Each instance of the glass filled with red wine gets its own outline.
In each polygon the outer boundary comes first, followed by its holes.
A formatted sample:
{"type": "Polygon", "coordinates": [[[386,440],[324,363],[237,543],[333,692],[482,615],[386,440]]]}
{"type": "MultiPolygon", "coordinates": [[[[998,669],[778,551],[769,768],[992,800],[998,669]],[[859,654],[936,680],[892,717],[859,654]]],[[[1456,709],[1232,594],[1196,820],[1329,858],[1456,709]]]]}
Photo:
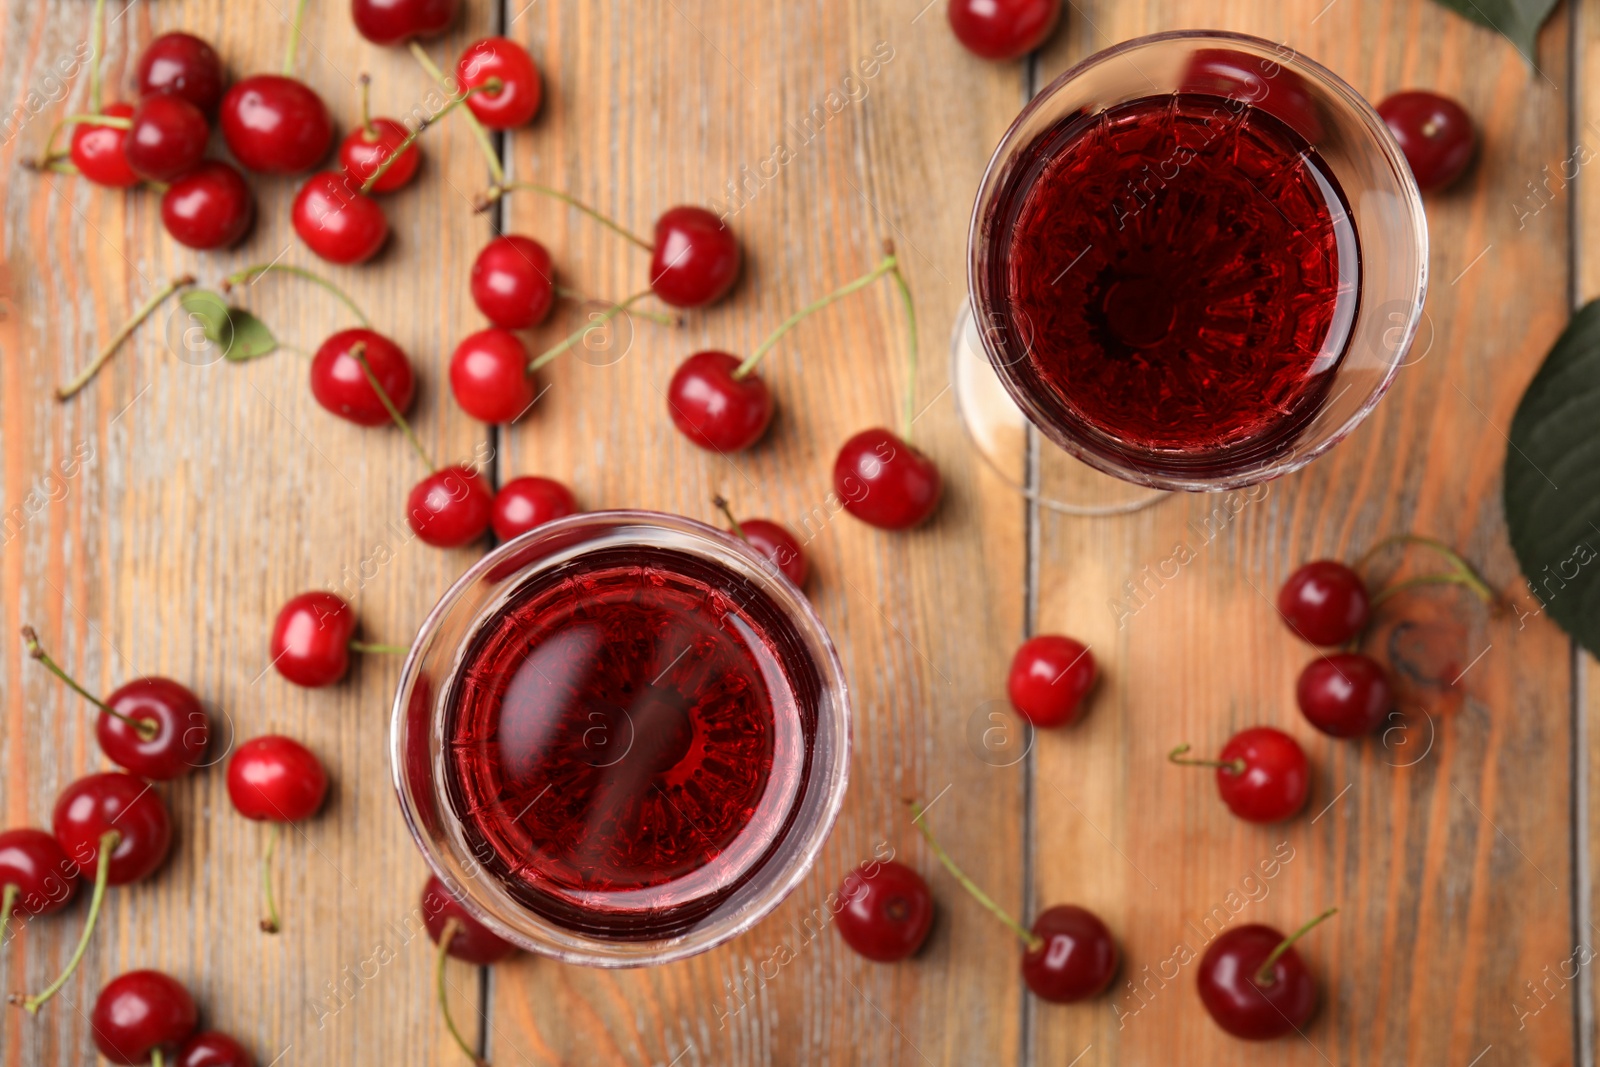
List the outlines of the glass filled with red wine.
{"type": "Polygon", "coordinates": [[[1343,80],[1285,46],[1229,32],[1182,31],[1139,38],[1100,52],[1065,73],[1028,104],[1002,139],[979,189],[969,237],[969,310],[957,325],[953,376],[964,421],[981,451],[1034,498],[1068,512],[1104,513],[1137,508],[1170,490],[1231,490],[1300,469],[1351,432],[1373,408],[1405,361],[1421,315],[1427,276],[1427,231],[1421,199],[1404,157],[1376,112],[1343,80]],[[1066,453],[1038,448],[1034,429],[1066,453]]]}
{"type": "Polygon", "coordinates": [[[771,563],[741,540],[692,520],[657,513],[620,511],[575,515],[544,525],[490,553],[451,587],[424,623],[406,663],[392,714],[391,760],[402,809],[430,865],[474,916],[509,942],[570,962],[616,967],[660,963],[701,952],[753,926],[805,875],[835,821],[846,789],[851,710],[839,658],[811,603],[771,563]]]}

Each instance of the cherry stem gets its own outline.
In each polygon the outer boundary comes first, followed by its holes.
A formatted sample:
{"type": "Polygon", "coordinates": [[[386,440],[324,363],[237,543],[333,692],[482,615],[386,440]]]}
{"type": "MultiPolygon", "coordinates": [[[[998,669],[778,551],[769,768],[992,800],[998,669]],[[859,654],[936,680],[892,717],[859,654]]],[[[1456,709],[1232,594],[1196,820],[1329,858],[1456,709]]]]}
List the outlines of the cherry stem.
{"type": "Polygon", "coordinates": [[[181,288],[194,283],[193,275],[185,274],[167,283],[139,308],[134,314],[114,335],[85,369],[74,378],[57,389],[55,394],[59,400],[66,400],[78,392],[94,377],[120,346],[156,309],[166,299],[181,288]]]}
{"type": "Polygon", "coordinates": [[[408,422],[398,410],[371,368],[365,352],[366,346],[365,341],[358,341],[350,348],[350,355],[358,362],[370,384],[393,421],[402,430],[430,473],[438,470],[408,422]]]}
{"type": "Polygon", "coordinates": [[[735,533],[743,540],[749,540],[742,526],[732,511],[726,499],[719,494],[712,497],[712,504],[719,509],[730,522],[735,533]]]}
{"type": "Polygon", "coordinates": [[[1168,755],[1168,760],[1177,765],[1211,767],[1226,770],[1235,775],[1242,774],[1246,769],[1247,763],[1242,757],[1229,761],[1222,761],[1184,756],[1191,748],[1190,744],[1184,743],[1171,750],[1168,755]]]}
{"type": "MultiPolygon", "coordinates": [[[[913,425],[918,415],[915,406],[916,387],[918,374],[919,336],[914,303],[909,285],[897,259],[890,275],[900,296],[906,316],[908,341],[907,378],[903,415],[903,437],[909,442],[913,425]]],[[[885,241],[885,250],[890,256],[894,255],[892,242],[885,241]]]]}
{"type": "Polygon", "coordinates": [[[21,633],[31,657],[41,662],[44,667],[74,691],[104,713],[118,719],[131,728],[146,742],[154,740],[160,731],[157,723],[149,720],[135,719],[118,711],[85,689],[47,654],[38,640],[36,632],[30,625],[21,627],[21,633]]]}
{"type": "Polygon", "coordinates": [[[913,800],[910,804],[913,821],[941,863],[963,888],[1021,939],[1030,951],[1036,951],[1045,945],[1044,940],[1022,926],[1007,912],[996,903],[968,876],[957,865],[936,839],[924,821],[924,812],[921,804],[913,800]]]}
{"type": "Polygon", "coordinates": [[[451,917],[446,922],[441,932],[436,952],[435,975],[438,1001],[447,1029],[464,1054],[478,1067],[488,1067],[487,1061],[479,1057],[460,1032],[453,1019],[449,1007],[445,974],[445,966],[448,956],[448,947],[456,934],[464,929],[459,919],[451,917]]]}
{"type": "Polygon", "coordinates": [[[77,175],[81,173],[77,167],[69,162],[65,162],[62,157],[23,161],[22,165],[26,168],[35,171],[77,175]]]}
{"type": "Polygon", "coordinates": [[[896,269],[896,258],[890,253],[871,271],[805,306],[789,317],[760,344],[732,373],[732,379],[741,380],[751,373],[759,362],[777,343],[781,338],[806,318],[841,299],[862,289],[896,269]]]}
{"type": "MultiPolygon", "coordinates": [[[[685,321],[681,315],[644,309],[633,309],[632,315],[669,327],[681,327],[685,321]]],[[[553,289],[558,297],[580,303],[587,303],[593,299],[576,290],[561,286],[557,286],[553,289]]]]}
{"type": "Polygon", "coordinates": [[[410,652],[410,648],[406,646],[376,643],[369,643],[352,640],[347,644],[351,650],[362,653],[406,655],[410,652]]]}
{"type": "Polygon", "coordinates": [[[0,946],[3,946],[10,937],[10,932],[12,913],[20,889],[15,883],[7,883],[0,898],[0,946]]]}
{"type": "Polygon", "coordinates": [[[96,0],[92,16],[90,34],[89,77],[89,99],[91,110],[97,113],[102,110],[102,90],[100,72],[100,61],[103,47],[105,9],[105,0],[96,0]]]}
{"type": "Polygon", "coordinates": [[[1452,584],[1461,585],[1471,589],[1480,596],[1482,595],[1477,582],[1470,576],[1457,571],[1419,576],[1403,580],[1385,588],[1372,596],[1370,604],[1375,608],[1408,589],[1429,585],[1452,584]]]}
{"type": "Polygon", "coordinates": [[[160,1048],[151,1049],[151,1067],[165,1067],[166,1061],[164,1056],[160,1048]]]}
{"type": "Polygon", "coordinates": [[[475,210],[481,213],[507,193],[520,190],[532,191],[556,199],[581,212],[602,225],[648,252],[654,252],[653,244],[629,230],[610,218],[565,192],[539,183],[519,181],[507,184],[498,183],[475,199],[475,210]]]}
{"type": "Polygon", "coordinates": [[[581,341],[590,330],[606,324],[613,318],[631,308],[634,303],[650,295],[652,290],[647,289],[630,297],[595,316],[595,320],[576,330],[555,346],[547,350],[531,361],[527,368],[529,373],[536,371],[581,341]]]}
{"type": "Polygon", "coordinates": [[[1355,570],[1363,570],[1382,550],[1397,544],[1417,545],[1431,549],[1445,558],[1453,569],[1449,575],[1430,576],[1422,580],[1411,579],[1379,592],[1372,601],[1374,607],[1401,589],[1418,584],[1433,584],[1437,582],[1452,582],[1469,588],[1487,604],[1494,606],[1499,600],[1499,595],[1465,558],[1443,541],[1422,535],[1400,534],[1383,538],[1371,547],[1356,563],[1355,570]]]}
{"type": "Polygon", "coordinates": [[[294,75],[299,40],[301,33],[301,27],[307,0],[297,0],[291,24],[290,36],[286,51],[282,69],[282,73],[285,77],[294,75]]]}
{"type": "Polygon", "coordinates": [[[53,983],[40,993],[26,998],[21,1004],[30,1015],[35,1015],[66,983],[77,968],[85,953],[102,908],[109,882],[111,856],[121,840],[121,832],[113,829],[103,833],[99,840],[99,851],[94,890],[86,923],[79,941],[64,971],[53,983]]]}
{"type": "Polygon", "coordinates": [[[280,823],[272,822],[269,827],[267,843],[260,862],[260,873],[266,911],[266,915],[259,923],[261,931],[275,935],[280,929],[280,918],[273,891],[272,880],[272,862],[281,833],[280,823]]]}
{"type": "Polygon", "coordinates": [[[499,92],[504,83],[498,78],[491,78],[482,85],[474,87],[453,98],[438,111],[419,120],[417,126],[384,159],[365,180],[359,191],[363,195],[370,193],[376,183],[415,142],[432,123],[459,106],[475,92],[499,92]]]}
{"type": "Polygon", "coordinates": [[[1332,907],[1307,922],[1279,943],[1264,961],[1254,976],[1254,980],[1257,985],[1266,986],[1274,984],[1275,980],[1272,970],[1274,965],[1293,944],[1312,929],[1337,913],[1338,907],[1332,907]]]}
{"type": "Polygon", "coordinates": [[[362,72],[358,79],[358,91],[360,126],[369,139],[375,138],[377,134],[376,129],[371,120],[370,107],[370,87],[371,79],[369,74],[362,72]]]}
{"type": "Polygon", "coordinates": [[[269,273],[286,273],[314,283],[333,294],[353,312],[363,326],[370,326],[370,320],[350,296],[329,280],[309,270],[297,266],[274,263],[266,263],[248,267],[229,274],[220,282],[224,293],[231,292],[236,285],[252,284],[256,279],[269,273]]]}
{"type": "MultiPolygon", "coordinates": [[[[498,186],[505,182],[505,172],[486,130],[473,112],[469,108],[464,114],[487,161],[493,183],[498,186]]],[[[421,66],[448,92],[455,96],[451,83],[453,79],[447,77],[431,59],[416,40],[412,40],[409,45],[410,50],[421,66]]]]}

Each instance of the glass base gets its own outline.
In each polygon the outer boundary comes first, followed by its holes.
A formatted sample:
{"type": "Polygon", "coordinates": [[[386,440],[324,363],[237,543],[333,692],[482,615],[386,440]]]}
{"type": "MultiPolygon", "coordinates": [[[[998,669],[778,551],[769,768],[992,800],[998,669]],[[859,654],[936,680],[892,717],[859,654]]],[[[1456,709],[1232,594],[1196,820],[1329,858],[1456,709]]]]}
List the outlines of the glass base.
{"type": "Polygon", "coordinates": [[[964,428],[983,460],[1009,485],[1036,504],[1065,514],[1088,516],[1114,515],[1134,512],[1172,495],[1168,492],[1120,480],[1084,464],[1041,436],[1014,403],[988,361],[969,305],[962,305],[951,338],[951,384],[964,428]]]}

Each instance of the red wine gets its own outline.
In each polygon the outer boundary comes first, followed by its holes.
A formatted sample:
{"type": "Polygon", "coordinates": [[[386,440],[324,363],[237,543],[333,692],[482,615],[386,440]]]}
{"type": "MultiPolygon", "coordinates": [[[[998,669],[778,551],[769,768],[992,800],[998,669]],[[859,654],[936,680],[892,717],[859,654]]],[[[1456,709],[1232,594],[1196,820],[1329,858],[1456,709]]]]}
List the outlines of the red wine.
{"type": "Polygon", "coordinates": [[[623,938],[664,937],[690,927],[754,875],[784,836],[808,777],[821,682],[796,633],[767,595],[737,575],[689,554],[660,547],[599,548],[530,581],[472,639],[447,704],[447,789],[474,854],[520,903],[556,922],[593,934],[623,938]]]}
{"type": "Polygon", "coordinates": [[[1259,109],[1209,94],[1182,93],[1139,99],[1095,114],[1071,116],[1038,138],[1013,164],[989,215],[988,263],[979,281],[1007,352],[1008,371],[1049,423],[1090,449],[1148,469],[1215,472],[1288,445],[1320,409],[1349,339],[1360,294],[1357,236],[1341,188],[1314,149],[1287,124],[1259,109]]]}

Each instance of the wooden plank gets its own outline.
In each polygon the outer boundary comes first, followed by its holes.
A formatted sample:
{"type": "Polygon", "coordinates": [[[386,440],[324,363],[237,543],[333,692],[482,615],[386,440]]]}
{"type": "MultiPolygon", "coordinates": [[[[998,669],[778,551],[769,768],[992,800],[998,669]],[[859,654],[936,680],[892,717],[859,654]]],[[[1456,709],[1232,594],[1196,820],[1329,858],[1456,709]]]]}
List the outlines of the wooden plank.
{"type": "Polygon", "coordinates": [[[1447,592],[1404,599],[1383,613],[1371,643],[1398,654],[1418,681],[1403,690],[1432,716],[1410,715],[1407,728],[1363,743],[1334,743],[1308,728],[1293,705],[1293,681],[1311,653],[1278,623],[1270,598],[1293,567],[1319,555],[1353,559],[1381,536],[1406,531],[1434,534],[1460,547],[1503,589],[1518,581],[1498,505],[1504,437],[1518,395],[1567,317],[1567,222],[1564,196],[1520,226],[1513,210],[1528,181],[1566,157],[1567,29],[1559,19],[1545,30],[1536,73],[1503,40],[1421,0],[1399,4],[1306,2],[1215,6],[1203,19],[1169,4],[1092,4],[1047,57],[1041,82],[1092,50],[1139,34],[1200,23],[1276,39],[1332,68],[1372,100],[1403,87],[1431,87],[1461,99],[1484,131],[1483,158],[1458,190],[1428,199],[1433,285],[1420,344],[1394,389],[1362,430],[1306,471],[1243,497],[1206,528],[1223,498],[1181,496],[1130,517],[1094,521],[1041,515],[1040,629],[1073,633],[1094,646],[1109,675],[1085,724],[1037,743],[1036,900],[1081,902],[1098,910],[1123,940],[1126,964],[1106,1003],[1035,1009],[1038,1063],[1066,1063],[1093,1047],[1084,1063],[1150,1063],[1181,1047],[1184,1063],[1573,1063],[1571,1011],[1554,1010],[1522,1027],[1514,1007],[1523,983],[1572,954],[1568,645],[1548,623],[1488,619],[1481,608],[1447,592]],[[1217,906],[1230,925],[1263,921],[1287,930],[1330,904],[1343,910],[1302,949],[1321,985],[1323,1006],[1303,1035],[1255,1047],[1226,1037],[1207,1017],[1195,992],[1196,962],[1183,963],[1180,944],[1199,954],[1220,925],[1203,926],[1217,906]],[[1304,743],[1315,767],[1309,811],[1285,826],[1258,828],[1231,818],[1204,775],[1163,766],[1165,748],[1186,740],[1213,751],[1236,729],[1262,722],[1284,727],[1304,743]],[[1170,563],[1179,544],[1194,554],[1186,566],[1170,563]],[[1125,580],[1146,590],[1128,602],[1125,580]]]}
{"type": "MultiPolygon", "coordinates": [[[[1550,970],[1529,978],[1535,988],[1517,990],[1528,1010],[1553,1015],[1566,1008],[1577,1018],[1578,1062],[1592,1062],[1600,1036],[1595,1023],[1600,1010],[1600,989],[1593,980],[1593,958],[1600,950],[1600,935],[1593,929],[1600,900],[1593,875],[1600,847],[1600,732],[1595,723],[1600,711],[1600,666],[1592,656],[1577,648],[1574,675],[1578,686],[1575,722],[1574,757],[1578,779],[1573,811],[1581,821],[1574,835],[1575,865],[1581,876],[1574,895],[1579,911],[1574,923],[1574,955],[1557,962],[1550,970]]],[[[1600,150],[1600,77],[1589,63],[1580,63],[1581,75],[1574,85],[1573,148],[1576,167],[1556,168],[1553,186],[1571,197],[1575,277],[1575,308],[1600,296],[1600,242],[1595,239],[1595,223],[1600,207],[1600,189],[1586,173],[1600,150]]],[[[1576,57],[1591,56],[1600,44],[1600,6],[1589,0],[1572,6],[1576,57]]],[[[1537,202],[1548,198],[1540,189],[1537,202]]]]}

